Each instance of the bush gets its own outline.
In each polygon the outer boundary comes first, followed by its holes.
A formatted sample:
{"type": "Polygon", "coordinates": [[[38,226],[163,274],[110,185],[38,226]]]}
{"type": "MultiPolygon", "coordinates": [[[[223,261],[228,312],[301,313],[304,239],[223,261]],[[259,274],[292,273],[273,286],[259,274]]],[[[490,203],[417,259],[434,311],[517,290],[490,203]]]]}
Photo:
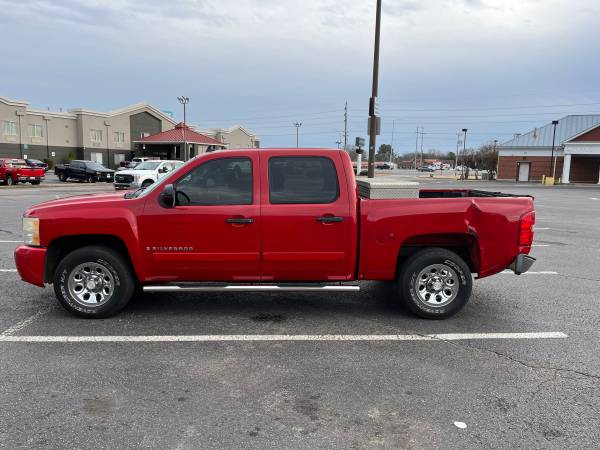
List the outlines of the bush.
{"type": "Polygon", "coordinates": [[[48,158],[44,159],[43,158],[43,162],[47,164],[49,170],[53,169],[54,165],[54,161],[51,159],[46,159],[48,158]]]}

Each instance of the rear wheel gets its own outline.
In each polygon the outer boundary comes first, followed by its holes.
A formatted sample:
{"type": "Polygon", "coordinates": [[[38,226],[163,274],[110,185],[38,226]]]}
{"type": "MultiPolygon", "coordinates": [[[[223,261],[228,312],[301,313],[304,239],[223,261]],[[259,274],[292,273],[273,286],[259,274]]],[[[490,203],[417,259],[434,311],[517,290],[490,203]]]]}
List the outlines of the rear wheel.
{"type": "Polygon", "coordinates": [[[58,177],[59,181],[64,182],[66,182],[67,178],[64,173],[59,173],[58,177]]]}
{"type": "Polygon", "coordinates": [[[96,182],[96,178],[94,176],[90,175],[87,178],[87,182],[90,183],[94,183],[96,182]]]}
{"type": "Polygon", "coordinates": [[[104,318],[114,315],[127,305],[135,290],[137,283],[128,264],[121,255],[105,247],[99,246],[87,246],[69,253],[59,264],[54,276],[54,290],[59,301],[65,309],[78,316],[86,318],[104,318]]]}
{"type": "Polygon", "coordinates": [[[470,297],[472,288],[472,277],[469,267],[462,258],[455,253],[441,248],[429,248],[412,255],[403,265],[399,279],[399,290],[406,305],[413,313],[421,317],[431,319],[444,319],[453,315],[465,306],[470,297]]]}
{"type": "Polygon", "coordinates": [[[31,184],[34,185],[39,185],[40,183],[40,181],[38,180],[34,180],[36,181],[31,181],[31,184]]]}

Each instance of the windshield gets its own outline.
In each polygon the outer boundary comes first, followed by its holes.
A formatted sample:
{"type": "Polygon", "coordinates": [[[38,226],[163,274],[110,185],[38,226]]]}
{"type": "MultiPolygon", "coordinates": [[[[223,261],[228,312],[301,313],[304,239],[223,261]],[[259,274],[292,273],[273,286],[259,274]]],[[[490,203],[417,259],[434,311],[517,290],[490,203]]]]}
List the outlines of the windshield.
{"type": "Polygon", "coordinates": [[[106,170],[106,168],[102,165],[96,162],[91,162],[89,163],[88,164],[88,168],[99,171],[104,170],[106,170]]]}
{"type": "Polygon", "coordinates": [[[161,161],[147,161],[139,164],[134,168],[137,170],[154,170],[158,168],[158,167],[161,163],[161,161]]]}
{"type": "Polygon", "coordinates": [[[154,190],[165,184],[165,182],[171,175],[180,171],[184,170],[191,160],[178,166],[166,176],[158,179],[160,180],[156,182],[145,188],[141,188],[135,191],[130,192],[125,194],[126,198],[136,198],[145,196],[154,190]]]}

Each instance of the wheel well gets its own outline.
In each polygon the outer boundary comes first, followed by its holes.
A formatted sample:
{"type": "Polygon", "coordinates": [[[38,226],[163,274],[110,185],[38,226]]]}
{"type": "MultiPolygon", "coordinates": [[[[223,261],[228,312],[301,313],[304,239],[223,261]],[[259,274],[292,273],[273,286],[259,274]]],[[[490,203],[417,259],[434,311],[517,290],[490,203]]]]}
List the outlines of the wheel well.
{"type": "Polygon", "coordinates": [[[407,259],[414,254],[424,249],[433,247],[446,249],[455,253],[462,258],[469,267],[472,273],[477,273],[479,270],[479,246],[475,237],[467,234],[435,234],[431,235],[414,236],[404,241],[399,250],[396,269],[396,278],[399,274],[402,266],[407,259]]]}
{"type": "MultiPolygon", "coordinates": [[[[57,266],[66,255],[79,248],[92,245],[102,245],[116,251],[129,263],[133,270],[133,265],[129,253],[125,244],[120,238],[110,235],[71,235],[58,238],[51,242],[47,250],[44,277],[46,283],[52,283],[57,266]]],[[[134,269],[131,273],[135,274],[134,269]]]]}

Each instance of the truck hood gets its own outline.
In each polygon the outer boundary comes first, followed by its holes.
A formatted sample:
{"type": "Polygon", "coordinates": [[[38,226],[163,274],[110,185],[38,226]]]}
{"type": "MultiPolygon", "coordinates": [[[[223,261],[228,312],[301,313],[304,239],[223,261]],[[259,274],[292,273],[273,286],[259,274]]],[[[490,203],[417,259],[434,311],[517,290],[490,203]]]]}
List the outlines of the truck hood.
{"type": "Polygon", "coordinates": [[[142,170],[128,169],[126,170],[118,171],[119,176],[120,175],[128,175],[137,176],[144,175],[153,174],[157,171],[153,170],[142,170]]]}
{"type": "Polygon", "coordinates": [[[98,206],[108,206],[117,205],[127,201],[129,201],[124,199],[124,193],[98,193],[94,194],[88,194],[63,198],[49,201],[38,204],[31,207],[25,212],[24,216],[34,216],[42,212],[53,211],[65,209],[71,210],[75,207],[80,206],[87,208],[98,206]]]}

